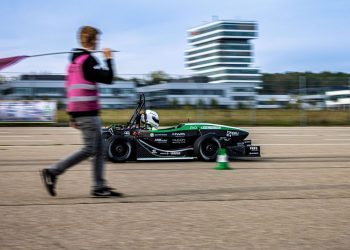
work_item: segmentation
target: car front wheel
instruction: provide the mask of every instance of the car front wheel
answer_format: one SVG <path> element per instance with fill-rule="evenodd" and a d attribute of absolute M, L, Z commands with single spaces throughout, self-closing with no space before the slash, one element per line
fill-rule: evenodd
<path fill-rule="evenodd" d="M 198 138 L 195 142 L 194 146 L 194 150 L 195 154 L 199 160 L 208 161 L 215 161 L 217 157 L 218 152 L 221 147 L 219 140 L 217 139 L 215 135 L 210 134 L 206 134 Z"/>

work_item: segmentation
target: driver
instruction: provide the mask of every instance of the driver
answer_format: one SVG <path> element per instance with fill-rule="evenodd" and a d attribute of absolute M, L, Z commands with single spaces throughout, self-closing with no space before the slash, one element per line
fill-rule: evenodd
<path fill-rule="evenodd" d="M 141 122 L 145 124 L 146 129 L 149 128 L 153 130 L 154 129 L 158 129 L 159 125 L 159 118 L 158 113 L 152 110 L 146 110 L 144 114 L 141 114 Z"/>

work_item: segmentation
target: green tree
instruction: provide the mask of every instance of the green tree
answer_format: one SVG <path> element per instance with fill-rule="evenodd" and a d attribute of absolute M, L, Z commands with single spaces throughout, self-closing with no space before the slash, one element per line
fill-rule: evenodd
<path fill-rule="evenodd" d="M 112 80 L 119 81 L 127 81 L 127 79 L 117 76 L 116 76 L 112 78 L 114 79 Z"/>
<path fill-rule="evenodd" d="M 237 105 L 237 109 L 247 109 L 247 105 L 244 105 L 246 104 L 242 102 L 238 102 Z"/>
<path fill-rule="evenodd" d="M 178 106 L 178 102 L 177 98 L 173 98 L 170 103 L 171 107 L 176 108 Z"/>
<path fill-rule="evenodd" d="M 275 98 L 271 98 L 269 101 L 269 104 L 272 105 L 276 105 L 277 103 L 276 99 Z"/>
<path fill-rule="evenodd" d="M 149 76 L 150 79 L 148 83 L 151 84 L 158 84 L 162 82 L 163 81 L 169 81 L 171 78 L 168 74 L 162 71 L 154 71 L 150 73 Z"/>
<path fill-rule="evenodd" d="M 202 99 L 198 99 L 196 102 L 197 108 L 203 108 L 204 106 L 204 101 Z"/>
<path fill-rule="evenodd" d="M 129 80 L 133 82 L 137 85 L 135 86 L 144 86 L 146 84 L 144 80 L 136 77 L 134 77 Z"/>
<path fill-rule="evenodd" d="M 292 92 L 298 92 L 299 86 L 299 77 L 304 76 L 306 80 L 305 86 L 309 92 L 313 88 L 327 87 L 334 86 L 347 86 L 348 82 L 350 78 L 350 74 L 346 73 L 338 72 L 331 72 L 327 71 L 316 73 L 305 71 L 307 72 L 296 72 L 276 73 L 272 74 L 270 73 L 266 73 L 262 75 L 262 89 L 259 93 L 276 94 L 288 94 Z"/>
<path fill-rule="evenodd" d="M 211 108 L 217 108 L 218 107 L 218 103 L 217 99 L 213 98 L 210 100 L 210 104 Z"/>

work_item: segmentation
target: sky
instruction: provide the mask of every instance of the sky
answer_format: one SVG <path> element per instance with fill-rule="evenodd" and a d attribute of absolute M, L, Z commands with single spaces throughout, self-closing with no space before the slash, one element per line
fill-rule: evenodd
<path fill-rule="evenodd" d="M 252 41 L 255 55 L 254 67 L 259 67 L 263 73 L 273 73 L 291 71 L 306 71 L 319 72 L 323 71 L 342 72 L 350 72 L 350 0 L 191 0 L 166 1 L 162 0 L 118 0 L 78 1 L 0 0 L 0 58 L 21 55 L 28 55 L 52 52 L 66 51 L 79 46 L 77 39 L 77 30 L 84 25 L 91 25 L 103 31 L 100 47 L 108 47 L 121 51 L 115 54 L 115 66 L 119 75 L 138 74 L 147 74 L 158 69 L 172 75 L 188 75 L 192 72 L 185 69 L 184 51 L 189 48 L 187 41 L 187 30 L 210 21 L 216 16 L 221 20 L 239 20 L 258 21 L 258 38 Z M 68 55 L 58 55 L 38 58 L 28 58 L 13 66 L 6 69 L 5 72 L 37 73 L 64 73 L 68 62 Z M 99 54 L 99 59 L 104 62 Z"/>

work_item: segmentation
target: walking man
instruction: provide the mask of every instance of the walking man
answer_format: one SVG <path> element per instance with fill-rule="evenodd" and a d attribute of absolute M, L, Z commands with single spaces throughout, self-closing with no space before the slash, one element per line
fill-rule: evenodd
<path fill-rule="evenodd" d="M 85 26 L 79 29 L 78 35 L 82 48 L 74 50 L 68 69 L 65 85 L 67 100 L 67 106 L 66 110 L 70 117 L 70 126 L 80 129 L 84 143 L 84 147 L 48 168 L 43 169 L 41 172 L 46 189 L 51 196 L 56 196 L 56 189 L 57 177 L 65 172 L 69 168 L 90 157 L 93 157 L 93 175 L 94 185 L 91 192 L 91 196 L 98 197 L 123 196 L 122 195 L 106 185 L 104 178 L 104 168 L 103 141 L 101 133 L 101 121 L 99 115 L 98 88 L 97 83 L 111 84 L 113 79 L 112 56 L 110 49 L 103 49 L 103 53 L 105 58 L 108 69 L 99 68 L 96 59 L 92 56 L 90 51 L 96 50 L 98 45 L 100 30 L 89 26 Z"/>

